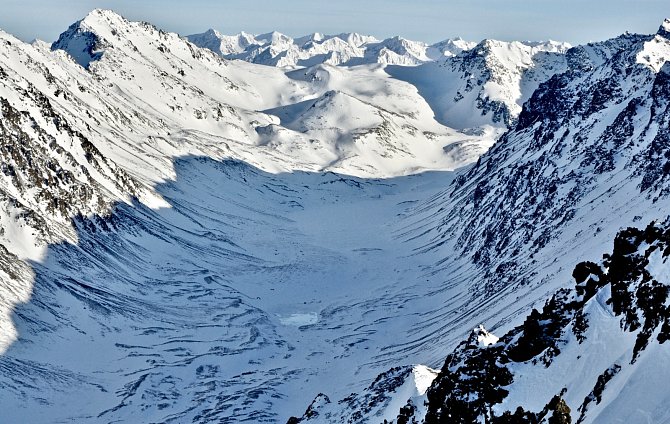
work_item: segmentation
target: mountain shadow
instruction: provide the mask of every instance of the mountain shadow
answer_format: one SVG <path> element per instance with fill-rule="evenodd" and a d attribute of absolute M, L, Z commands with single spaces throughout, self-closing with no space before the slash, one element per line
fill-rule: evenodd
<path fill-rule="evenodd" d="M 186 156 L 175 161 L 176 179 L 156 186 L 156 191 L 169 203 L 169 208 L 151 209 L 138 202 L 116 204 L 108 216 L 75 217 L 72 221 L 79 241 L 50 245 L 42 261 L 29 263 L 34 273 L 31 301 L 15 306 L 12 318 L 20 336 L 0 358 L 3 389 L 0 394 L 9 421 L 57 422 L 72 420 L 79 422 L 199 422 L 280 421 L 311 398 L 324 381 L 365 381 L 389 363 L 400 360 L 419 350 L 419 345 L 384 356 L 383 351 L 413 331 L 412 327 L 421 321 L 421 291 L 411 288 L 425 279 L 426 258 L 412 254 L 410 246 L 395 236 L 393 225 L 399 215 L 427 193 L 437 191 L 450 182 L 453 174 L 437 172 L 384 180 L 368 180 L 330 173 L 270 174 L 242 162 Z"/>

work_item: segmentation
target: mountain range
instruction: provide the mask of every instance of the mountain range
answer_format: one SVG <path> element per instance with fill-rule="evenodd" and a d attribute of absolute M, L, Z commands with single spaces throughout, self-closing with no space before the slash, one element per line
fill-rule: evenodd
<path fill-rule="evenodd" d="M 278 32 L 256 35 L 242 33 L 235 35 L 224 35 L 215 30 L 211 29 L 204 33 L 191 35 L 186 38 L 199 47 L 207 48 L 227 59 L 237 59 L 264 65 L 284 67 L 306 67 L 324 63 L 335 66 L 340 65 L 351 66 L 376 63 L 391 65 L 416 65 L 452 56 L 472 48 L 477 44 L 460 39 L 451 39 L 430 45 L 397 37 L 379 41 L 375 37 L 354 33 L 345 33 L 334 35 L 327 35 L 316 33 L 294 39 Z"/>

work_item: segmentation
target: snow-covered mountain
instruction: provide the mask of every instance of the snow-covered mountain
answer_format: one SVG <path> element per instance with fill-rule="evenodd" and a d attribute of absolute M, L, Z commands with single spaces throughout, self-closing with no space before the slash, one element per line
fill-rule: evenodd
<path fill-rule="evenodd" d="M 513 124 L 523 105 L 540 83 L 567 69 L 565 53 L 570 46 L 566 43 L 552 42 L 506 42 L 494 40 L 484 40 L 478 44 L 460 39 L 450 39 L 431 45 L 396 37 L 381 41 L 357 34 L 343 34 L 332 36 L 316 34 L 294 39 L 276 32 L 255 36 L 245 33 L 232 36 L 223 35 L 213 29 L 201 34 L 192 35 L 187 38 L 198 46 L 209 49 L 226 58 L 289 69 L 309 67 L 321 64 L 340 66 L 382 65 L 390 76 L 413 84 L 430 105 L 438 121 L 453 128 L 474 130 L 483 126 L 505 127 Z"/>
<path fill-rule="evenodd" d="M 454 56 L 414 68 L 392 67 L 388 68 L 389 74 L 396 78 L 412 83 L 433 108 L 437 120 L 454 128 L 474 128 L 482 125 L 513 126 L 523 105 L 542 82 L 547 81 L 550 77 L 567 69 L 566 56 L 569 47 L 566 43 L 548 42 L 538 43 L 506 42 L 491 40 L 484 40 L 471 49 L 462 52 Z"/>
<path fill-rule="evenodd" d="M 0 400 L 6 421 L 15 422 L 283 422 L 309 407 L 304 420 L 356 422 L 430 417 L 448 399 L 440 389 L 451 377 L 440 368 L 446 357 L 477 358 L 482 348 L 451 350 L 481 322 L 502 335 L 524 323 L 528 312 L 568 285 L 576 262 L 598 262 L 621 228 L 668 217 L 665 156 L 668 133 L 668 21 L 654 36 L 632 35 L 569 49 L 563 44 L 485 42 L 447 57 L 451 43 L 424 49 L 399 38 L 380 42 L 355 35 L 328 37 L 317 34 L 296 40 L 275 33 L 229 39 L 225 48 L 243 53 L 255 43 L 303 51 L 331 40 L 380 55 L 384 51 L 423 53 L 427 63 L 409 67 L 375 62 L 356 66 L 335 66 L 322 61 L 286 68 L 226 59 L 211 51 L 222 37 L 212 32 L 208 49 L 146 23 L 130 22 L 110 11 L 96 10 L 66 30 L 56 42 L 27 44 L 0 32 L 0 156 Z M 551 401 L 553 385 L 532 405 L 521 377 L 495 413 L 520 406 L 536 415 Z M 629 346 L 630 331 L 610 330 L 609 326 L 590 319 L 584 349 L 603 332 L 620 339 L 622 355 Z M 560 395 L 572 413 L 597 382 L 597 378 Z M 476 339 L 498 353 L 511 349 L 518 340 L 479 332 Z M 516 361 L 509 372 L 529 377 L 542 375 L 530 361 Z M 606 422 L 600 406 L 588 405 L 585 421 Z M 645 361 L 655 360 L 665 346 L 650 343 Z M 647 271 L 662 283 L 663 261 Z M 593 372 L 609 369 L 611 356 L 604 356 Z M 607 297 L 607 285 L 601 285 L 595 298 Z M 634 295 L 641 311 L 648 296 Z M 620 375 L 643 376 L 628 366 Z M 656 240 L 634 245 L 642 252 Z M 551 408 L 564 410 L 558 399 Z"/>
<path fill-rule="evenodd" d="M 474 136 L 456 131 L 435 121 L 429 106 L 416 92 L 413 86 L 396 80 L 375 68 L 348 70 L 322 65 L 286 74 L 280 70 L 227 61 L 196 47 L 174 34 L 165 33 L 145 23 L 131 23 L 116 15 L 100 12 L 92 14 L 72 27 L 53 45 L 53 49 L 66 49 L 84 66 L 102 52 L 89 54 L 80 47 L 92 44 L 105 46 L 104 60 L 94 62 L 92 72 L 120 86 L 134 104 L 146 104 L 146 108 L 165 114 L 163 120 L 180 123 L 179 127 L 243 141 L 243 151 L 251 144 L 273 155 L 282 154 L 292 157 L 290 168 L 339 171 L 362 176 L 388 176 L 412 172 L 418 169 L 453 169 L 474 160 L 492 144 L 497 130 L 484 128 L 484 136 Z M 299 125 L 299 120 L 311 116 L 306 111 L 318 103 L 323 115 L 341 116 L 341 105 L 326 101 L 330 92 L 336 92 L 357 102 L 376 118 L 360 121 L 356 115 L 338 123 L 336 131 L 328 121 L 312 120 L 309 125 Z M 236 153 L 232 155 L 265 169 L 254 153 Z M 387 146 L 389 137 L 403 145 Z M 322 132 L 331 132 L 331 136 L 323 137 Z"/>
<path fill-rule="evenodd" d="M 450 188 L 408 212 L 402 236 L 415 246 L 417 254 L 440 256 L 430 273 L 445 275 L 443 284 L 430 293 L 442 300 L 430 311 L 424 309 L 425 318 L 397 349 L 406 349 L 419 343 L 437 351 L 462 328 L 476 328 L 482 322 L 507 330 L 521 324 L 487 349 L 478 341 L 492 338 L 483 330 L 479 330 L 448 357 L 440 375 L 427 393 L 428 411 L 420 400 L 399 399 L 392 388 L 376 398 L 381 404 L 404 405 L 396 420 L 406 423 L 412 413 L 419 422 L 484 422 L 496 414 L 498 422 L 539 422 L 553 414 L 571 414 L 572 422 L 613 423 L 614 418 L 629 422 L 663 422 L 666 399 L 652 388 L 633 396 L 650 374 L 662 379 L 665 375 L 648 367 L 663 366 L 667 355 L 661 328 L 667 290 L 665 254 L 666 226 L 651 226 L 644 230 L 628 230 L 616 236 L 620 229 L 650 221 L 665 222 L 670 208 L 666 161 L 670 96 L 668 64 L 670 45 L 667 19 L 655 35 L 626 34 L 608 41 L 576 47 L 567 52 L 568 70 L 540 85 L 522 110 L 515 128 L 504 135 L 472 168 L 459 174 Z M 352 412 L 325 406 L 316 422 L 346 422 Z M 541 312 L 526 316 L 521 312 L 540 305 L 555 290 L 560 290 Z M 625 368 L 606 396 L 608 400 L 598 407 L 606 382 Z M 361 416 L 377 421 L 379 409 L 359 410 Z M 600 268 L 601 257 L 614 238 L 615 250 Z M 573 272 L 578 284 L 576 294 L 567 291 Z M 633 366 L 638 353 L 647 365 Z M 400 387 L 406 380 L 398 379 L 391 387 Z M 595 276 L 588 283 L 586 269 Z M 576 326 L 581 334 L 571 334 Z"/>
<path fill-rule="evenodd" d="M 278 32 L 258 35 L 253 35 L 243 32 L 236 35 L 224 35 L 215 30 L 211 29 L 203 33 L 188 36 L 189 41 L 200 47 L 209 49 L 227 59 L 237 59 L 259 64 L 281 67 L 308 67 L 323 63 L 335 66 L 339 65 L 386 64 L 411 66 L 451 56 L 474 47 L 475 43 L 465 41 L 459 38 L 446 40 L 432 45 L 396 37 L 379 41 L 375 37 L 354 33 L 345 33 L 334 35 L 327 35 L 316 33 L 294 39 Z"/>

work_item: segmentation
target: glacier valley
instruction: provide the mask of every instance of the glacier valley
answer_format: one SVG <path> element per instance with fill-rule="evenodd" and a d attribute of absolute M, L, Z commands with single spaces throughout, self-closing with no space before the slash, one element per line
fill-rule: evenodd
<path fill-rule="evenodd" d="M 273 422 L 410 423 L 668 422 L 670 394 L 660 387 L 670 376 L 670 280 L 670 223 L 670 21 L 665 19 L 655 35 L 630 34 L 573 48 L 566 43 L 446 40 L 433 46 L 396 37 L 383 41 L 359 34 L 313 35 L 295 39 L 278 33 L 225 35 L 213 30 L 186 37 L 126 19 L 109 10 L 94 10 L 52 42 L 25 43 L 0 30 L 0 401 L 3 423 L 184 423 Z"/>

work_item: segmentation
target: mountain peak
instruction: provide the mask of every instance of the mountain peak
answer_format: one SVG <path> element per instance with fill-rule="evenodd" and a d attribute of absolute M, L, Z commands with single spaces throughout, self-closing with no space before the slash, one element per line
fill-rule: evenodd
<path fill-rule="evenodd" d="M 301 45 L 311 42 L 320 42 L 324 41 L 325 37 L 325 35 L 321 33 L 316 32 L 297 38 L 294 40 L 296 44 Z"/>
<path fill-rule="evenodd" d="M 112 22 L 126 22 L 126 19 L 114 11 L 110 9 L 105 9 L 97 8 L 88 13 L 84 18 L 75 24 L 84 24 L 88 26 L 94 26 L 100 23 L 105 22 L 108 24 Z"/>
<path fill-rule="evenodd" d="M 95 8 L 85 16 L 88 17 L 102 17 L 112 15 L 116 15 L 116 13 L 110 9 L 99 8 Z"/>
<path fill-rule="evenodd" d="M 98 60 L 102 57 L 99 29 L 102 20 L 109 20 L 114 17 L 122 18 L 110 10 L 100 9 L 94 9 L 82 19 L 72 24 L 65 32 L 61 33 L 59 37 L 51 46 L 51 50 L 63 50 L 70 54 L 71 57 L 84 68 L 88 68 L 91 62 Z"/>
<path fill-rule="evenodd" d="M 663 23 L 660 27 L 656 35 L 650 40 L 644 43 L 643 47 L 637 55 L 637 62 L 642 64 L 650 68 L 655 72 L 660 72 L 670 57 L 670 19 L 665 19 Z"/>
<path fill-rule="evenodd" d="M 290 43 L 294 42 L 292 38 L 284 34 L 277 31 L 272 31 L 272 32 L 256 35 L 256 39 L 260 41 L 265 41 L 271 44 Z"/>
<path fill-rule="evenodd" d="M 209 29 L 202 34 L 206 35 L 211 36 L 218 38 L 219 38 L 223 37 L 222 33 L 212 28 Z"/>
<path fill-rule="evenodd" d="M 354 46 L 359 47 L 365 44 L 379 42 L 375 37 L 370 35 L 366 35 L 354 32 L 347 33 L 342 33 L 332 36 L 338 38 Z"/>

